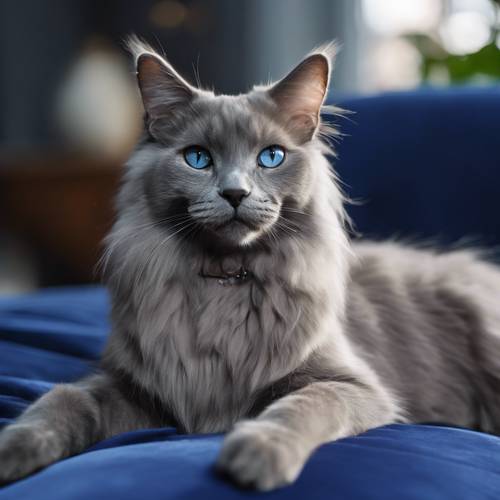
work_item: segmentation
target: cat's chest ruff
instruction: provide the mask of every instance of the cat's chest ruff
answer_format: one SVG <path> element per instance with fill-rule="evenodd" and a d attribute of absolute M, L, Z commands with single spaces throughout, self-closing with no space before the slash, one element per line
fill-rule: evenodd
<path fill-rule="evenodd" d="M 136 316 L 144 324 L 138 326 L 138 331 L 144 332 L 139 339 L 149 367 L 148 373 L 153 374 L 155 391 L 159 398 L 164 401 L 182 427 L 190 432 L 225 431 L 237 420 L 245 416 L 252 406 L 254 397 L 260 390 L 289 373 L 302 363 L 316 343 L 314 337 L 318 335 L 317 321 L 323 301 L 304 287 L 298 287 L 284 276 L 259 269 L 260 273 L 231 285 L 219 284 L 218 279 L 191 275 L 171 282 L 157 303 L 144 300 L 141 304 L 145 309 Z M 222 270 L 228 275 L 228 270 L 240 268 L 231 266 Z M 209 269 L 214 273 L 221 272 L 216 269 Z"/>
<path fill-rule="evenodd" d="M 286 293 L 284 289 L 274 290 L 272 299 L 268 296 L 270 292 L 266 287 L 252 279 L 238 285 L 221 285 L 214 278 L 200 286 L 200 296 L 192 308 L 192 328 L 187 351 L 184 337 L 174 332 L 175 339 L 169 354 L 170 373 L 167 379 L 176 381 L 175 385 L 169 387 L 169 400 L 174 413 L 185 428 L 191 431 L 219 431 L 228 429 L 235 421 L 245 416 L 252 404 L 254 395 L 261 389 L 295 368 L 303 358 L 302 348 L 304 344 L 297 342 L 295 329 L 300 330 L 300 305 L 284 297 Z"/>
<path fill-rule="evenodd" d="M 221 284 L 215 279 L 206 281 L 200 291 L 196 305 L 193 309 L 191 346 L 193 355 L 201 360 L 209 359 L 210 363 L 221 364 L 225 372 L 237 386 L 247 385 L 251 390 L 265 385 L 275 376 L 276 366 L 284 367 L 288 364 L 292 365 L 301 355 L 301 346 L 299 340 L 304 334 L 304 326 L 300 318 L 304 310 L 303 297 L 294 296 L 287 288 L 275 283 L 264 283 L 251 276 L 239 284 Z"/>

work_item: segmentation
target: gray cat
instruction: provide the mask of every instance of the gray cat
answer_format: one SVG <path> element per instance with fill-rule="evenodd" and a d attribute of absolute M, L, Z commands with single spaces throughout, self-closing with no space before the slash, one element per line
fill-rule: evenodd
<path fill-rule="evenodd" d="M 144 428 L 175 425 L 183 432 L 228 432 L 216 467 L 240 485 L 268 490 L 293 482 L 314 450 L 323 443 L 394 422 L 439 421 L 500 434 L 500 270 L 465 251 L 442 253 L 414 249 L 394 244 L 350 244 L 346 235 L 343 198 L 325 155 L 331 151 L 322 139 L 330 131 L 320 119 L 334 52 L 331 46 L 312 53 L 281 81 L 269 87 L 256 87 L 246 95 L 226 96 L 194 88 L 152 49 L 134 40 L 138 81 L 145 110 L 145 134 L 129 161 L 118 199 L 118 218 L 106 242 L 105 274 L 112 301 L 112 330 L 99 373 L 75 384 L 56 386 L 0 434 L 0 481 L 19 479 L 55 461 L 80 452 L 93 443 L 119 433 Z"/>

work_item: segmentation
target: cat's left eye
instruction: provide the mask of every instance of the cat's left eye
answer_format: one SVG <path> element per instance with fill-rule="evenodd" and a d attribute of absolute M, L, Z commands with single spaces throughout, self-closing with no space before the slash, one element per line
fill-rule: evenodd
<path fill-rule="evenodd" d="M 212 164 L 212 158 L 209 152 L 205 149 L 200 146 L 188 146 L 184 151 L 184 158 L 187 164 L 191 167 L 195 169 L 202 169 L 206 168 Z"/>
<path fill-rule="evenodd" d="M 284 161 L 285 155 L 285 149 L 278 145 L 273 145 L 264 149 L 259 153 L 258 158 L 258 164 L 263 167 L 268 168 L 275 168 L 279 166 Z"/>

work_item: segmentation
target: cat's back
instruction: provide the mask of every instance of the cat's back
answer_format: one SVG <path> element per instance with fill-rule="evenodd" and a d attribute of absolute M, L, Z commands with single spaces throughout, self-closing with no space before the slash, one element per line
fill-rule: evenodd
<path fill-rule="evenodd" d="M 472 403 L 482 382 L 482 358 L 489 352 L 496 352 L 496 357 L 500 359 L 500 268 L 480 259 L 475 252 L 461 250 L 446 252 L 415 248 L 391 242 L 385 243 L 364 242 L 353 245 L 354 256 L 351 266 L 347 305 L 347 328 L 349 336 L 360 352 L 376 370 L 383 380 L 405 399 L 410 413 L 417 420 L 438 420 L 470 425 L 478 419 Z"/>
<path fill-rule="evenodd" d="M 391 290 L 402 298 L 408 294 L 417 296 L 422 292 L 426 292 L 421 300 L 439 297 L 444 290 L 449 290 L 455 294 L 478 299 L 487 299 L 482 294 L 489 293 L 500 293 L 500 267 L 484 259 L 479 251 L 461 249 L 445 251 L 428 248 L 422 248 L 391 242 L 367 242 L 354 243 L 350 272 L 351 284 L 368 296 L 379 295 L 378 292 Z"/>

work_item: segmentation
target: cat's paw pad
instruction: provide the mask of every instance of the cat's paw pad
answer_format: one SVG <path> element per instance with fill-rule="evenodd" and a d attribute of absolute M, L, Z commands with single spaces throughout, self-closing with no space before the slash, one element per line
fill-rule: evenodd
<path fill-rule="evenodd" d="M 293 482 L 299 474 L 304 462 L 297 450 L 297 443 L 293 442 L 293 437 L 280 427 L 265 423 L 248 421 L 240 424 L 226 438 L 217 462 L 217 470 L 240 486 L 266 491 L 287 485 Z"/>
<path fill-rule="evenodd" d="M 14 425 L 0 431 L 0 484 L 8 483 L 24 477 L 38 470 L 55 461 L 59 458 L 57 450 L 58 449 L 56 435 L 51 431 L 43 430 L 28 426 L 18 426 Z"/>

